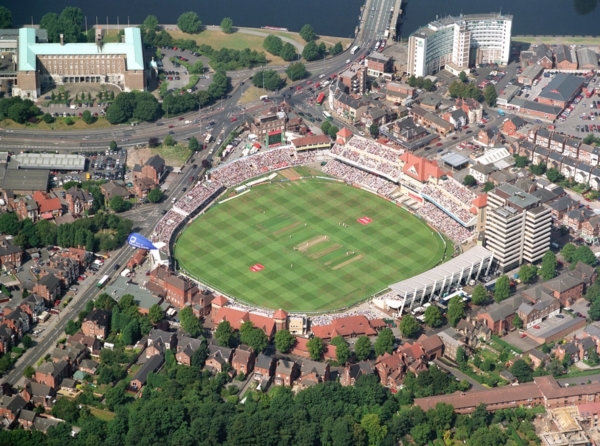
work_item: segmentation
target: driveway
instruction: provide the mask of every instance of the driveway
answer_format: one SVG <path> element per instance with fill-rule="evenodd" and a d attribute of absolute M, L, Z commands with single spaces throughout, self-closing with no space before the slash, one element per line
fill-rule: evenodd
<path fill-rule="evenodd" d="M 542 344 L 540 344 L 529 337 L 528 336 L 521 338 L 521 334 L 516 330 L 511 332 L 504 337 L 503 340 L 525 352 L 535 348 Z"/>
<path fill-rule="evenodd" d="M 456 368 L 451 367 L 440 361 L 436 359 L 434 362 L 438 367 L 451 373 L 460 380 L 467 380 L 472 386 L 472 390 L 484 390 L 487 388 Z"/>

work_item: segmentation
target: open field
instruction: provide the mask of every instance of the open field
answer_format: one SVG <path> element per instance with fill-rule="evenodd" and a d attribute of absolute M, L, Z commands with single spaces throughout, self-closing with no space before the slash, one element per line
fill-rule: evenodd
<path fill-rule="evenodd" d="M 512 36 L 511 40 L 514 42 L 522 42 L 536 44 L 564 44 L 569 45 L 574 44 L 595 46 L 596 45 L 600 45 L 600 37 L 586 36 L 533 36 L 527 35 L 525 36 Z"/>
<path fill-rule="evenodd" d="M 159 155 L 164 159 L 167 166 L 172 166 L 181 167 L 188 159 L 192 152 L 188 149 L 186 144 L 177 144 L 174 146 L 165 146 L 161 145 L 155 148 L 132 148 L 128 149 L 128 165 L 134 166 L 136 163 L 142 165 L 153 155 Z"/>
<path fill-rule="evenodd" d="M 425 271 L 440 262 L 444 252 L 444 243 L 425 223 L 393 204 L 369 193 L 342 183 L 319 180 L 304 180 L 291 182 L 281 182 L 255 187 L 244 195 L 222 204 L 215 205 L 183 231 L 176 244 L 175 254 L 180 266 L 202 281 L 250 304 L 293 311 L 322 311 L 350 306 L 383 289 L 390 284 Z"/>

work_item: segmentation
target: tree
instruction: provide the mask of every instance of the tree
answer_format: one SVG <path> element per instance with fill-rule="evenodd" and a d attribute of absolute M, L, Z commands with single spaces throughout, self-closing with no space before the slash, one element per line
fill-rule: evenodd
<path fill-rule="evenodd" d="M 561 249 L 561 254 L 566 262 L 571 263 L 573 260 L 574 255 L 577 248 L 574 244 L 570 243 L 568 243 Z"/>
<path fill-rule="evenodd" d="M 549 280 L 555 277 L 556 273 L 557 263 L 556 255 L 552 251 L 548 250 L 544 255 L 542 259 L 541 268 L 539 273 L 543 280 Z"/>
<path fill-rule="evenodd" d="M 42 118 L 45 123 L 50 124 L 55 122 L 55 118 L 49 113 L 45 113 L 42 117 Z"/>
<path fill-rule="evenodd" d="M 370 134 L 373 138 L 377 138 L 379 135 L 379 126 L 378 128 L 377 124 L 374 123 L 369 126 L 369 132 Z"/>
<path fill-rule="evenodd" d="M 515 155 L 515 166 L 519 168 L 523 168 L 527 166 L 529 163 L 529 161 L 527 157 L 525 156 Z"/>
<path fill-rule="evenodd" d="M 23 374 L 23 376 L 29 379 L 31 379 L 35 374 L 35 368 L 30 365 L 29 365 L 24 369 Z"/>
<path fill-rule="evenodd" d="M 343 52 L 343 47 L 341 42 L 337 42 L 336 44 L 331 47 L 329 51 L 332 56 L 335 56 Z"/>
<path fill-rule="evenodd" d="M 600 296 L 600 284 L 597 280 L 596 282 L 590 286 L 588 286 L 585 295 L 585 299 L 592 303 L 597 300 Z"/>
<path fill-rule="evenodd" d="M 371 356 L 372 346 L 371 341 L 368 336 L 364 335 L 358 338 L 354 346 L 354 351 L 357 359 L 361 361 L 366 360 Z"/>
<path fill-rule="evenodd" d="M 65 332 L 66 334 L 71 336 L 73 335 L 79 330 L 80 326 L 78 323 L 72 320 L 69 320 L 65 328 Z"/>
<path fill-rule="evenodd" d="M 565 368 L 562 363 L 562 362 L 559 358 L 555 357 L 556 358 L 553 358 L 548 367 L 548 372 L 552 375 L 556 377 L 557 377 L 563 374 L 565 370 Z"/>
<path fill-rule="evenodd" d="M 298 54 L 295 46 L 288 42 L 285 42 L 279 54 L 280 57 L 285 61 L 289 61 L 296 60 L 298 56 Z"/>
<path fill-rule="evenodd" d="M 89 110 L 85 110 L 82 114 L 82 120 L 88 125 L 93 123 L 94 122 L 94 118 L 92 114 Z"/>
<path fill-rule="evenodd" d="M 109 201 L 109 205 L 111 209 L 118 213 L 126 211 L 130 209 L 131 207 L 131 203 L 125 200 L 120 196 L 115 196 Z"/>
<path fill-rule="evenodd" d="M 288 353 L 291 349 L 295 343 L 295 339 L 293 335 L 286 329 L 278 331 L 275 335 L 275 346 L 278 351 L 282 353 Z"/>
<path fill-rule="evenodd" d="M 188 149 L 193 152 L 195 152 L 201 150 L 201 147 L 199 142 L 197 138 L 192 136 L 189 140 L 188 143 Z"/>
<path fill-rule="evenodd" d="M 459 321 L 465 317 L 465 305 L 462 296 L 458 295 L 450 299 L 448 306 L 447 317 L 448 320 L 453 327 L 456 327 Z"/>
<path fill-rule="evenodd" d="M 328 136 L 333 139 L 335 139 L 339 130 L 339 129 L 337 126 L 331 125 L 328 130 Z"/>
<path fill-rule="evenodd" d="M 472 299 L 473 304 L 479 306 L 483 304 L 486 301 L 487 297 L 487 292 L 485 288 L 482 284 L 477 284 L 473 290 Z"/>
<path fill-rule="evenodd" d="M 468 80 L 468 78 L 465 72 L 463 71 L 462 70 L 459 74 L 459 78 L 461 82 L 466 83 Z"/>
<path fill-rule="evenodd" d="M 163 198 L 164 197 L 164 193 L 162 191 L 159 187 L 156 187 L 149 192 L 147 196 L 148 201 L 152 203 L 156 203 L 160 202 Z"/>
<path fill-rule="evenodd" d="M 413 440 L 417 446 L 423 446 L 427 444 L 431 440 L 435 437 L 435 433 L 431 427 L 428 423 L 421 423 L 414 426 L 410 431 L 411 436 Z"/>
<path fill-rule="evenodd" d="M 224 33 L 229 34 L 233 33 L 233 22 L 231 18 L 227 17 L 223 18 L 220 24 L 221 29 Z"/>
<path fill-rule="evenodd" d="M 399 326 L 402 336 L 409 338 L 414 337 L 418 333 L 419 329 L 419 324 L 415 318 L 411 315 L 407 313 L 402 319 Z"/>
<path fill-rule="evenodd" d="M 323 354 L 324 350 L 324 345 L 322 340 L 319 336 L 315 336 L 307 342 L 307 346 L 309 354 L 312 360 L 316 361 L 320 360 Z"/>
<path fill-rule="evenodd" d="M 190 68 L 189 70 L 190 74 L 200 74 L 204 73 L 204 65 L 202 61 L 203 60 L 198 59 Z"/>
<path fill-rule="evenodd" d="M 484 97 L 487 104 L 491 107 L 495 107 L 496 105 L 497 97 L 497 93 L 494 84 L 490 84 L 485 87 L 484 92 Z"/>
<path fill-rule="evenodd" d="M 588 311 L 588 317 L 594 321 L 596 321 L 600 320 L 600 299 L 596 299 L 592 304 Z"/>
<path fill-rule="evenodd" d="M 111 141 L 109 144 L 109 149 L 112 151 L 116 151 L 118 147 L 116 142 L 115 141 Z"/>
<path fill-rule="evenodd" d="M 127 394 L 125 391 L 125 387 L 124 383 L 120 383 L 115 386 L 108 389 L 105 395 L 105 401 L 107 406 L 109 410 L 114 411 L 117 406 L 122 406 L 127 402 L 128 398 Z"/>
<path fill-rule="evenodd" d="M 341 336 L 338 335 L 331 340 L 331 345 L 336 346 L 336 358 L 337 362 L 341 365 L 345 365 L 350 358 L 350 351 L 348 342 Z"/>
<path fill-rule="evenodd" d="M 520 383 L 529 382 L 533 380 L 533 371 L 526 362 L 522 359 L 517 359 L 510 368 L 509 371 L 517 378 Z"/>
<path fill-rule="evenodd" d="M 175 145 L 177 143 L 171 134 L 168 134 L 165 138 L 162 145 L 170 147 Z"/>
<path fill-rule="evenodd" d="M 155 304 L 150 307 L 148 314 L 148 316 L 151 322 L 155 324 L 159 322 L 164 319 L 164 313 L 161 307 L 156 304 Z"/>
<path fill-rule="evenodd" d="M 143 25 L 147 32 L 148 31 L 154 31 L 157 29 L 158 25 L 158 20 L 156 16 L 152 15 L 148 15 L 145 20 L 144 19 Z"/>
<path fill-rule="evenodd" d="M 189 11 L 191 12 L 186 12 L 180 15 L 178 19 L 177 24 L 180 30 L 186 33 L 190 34 L 194 34 L 199 32 L 201 26 L 201 22 L 198 16 L 195 12 Z"/>
<path fill-rule="evenodd" d="M 263 86 L 266 90 L 273 91 L 278 90 L 284 86 L 284 81 L 275 70 L 262 70 L 253 75 L 252 81 L 253 85 L 259 88 L 263 88 Z"/>
<path fill-rule="evenodd" d="M 259 353 L 265 350 L 268 344 L 268 339 L 266 335 L 262 329 L 256 328 L 253 326 L 252 322 L 249 321 L 242 324 L 240 328 L 240 338 L 241 342 L 248 345 L 254 349 L 258 353 Z"/>
<path fill-rule="evenodd" d="M 21 341 L 25 349 L 29 349 L 32 346 L 33 342 L 33 341 L 30 335 L 24 335 Z"/>
<path fill-rule="evenodd" d="M 8 29 L 12 27 L 12 15 L 9 9 L 3 6 L 0 6 L 0 29 Z"/>
<path fill-rule="evenodd" d="M 306 44 L 302 52 L 302 57 L 304 57 L 304 59 L 308 61 L 312 61 L 317 59 L 321 57 L 321 55 L 320 51 L 318 47 L 314 41 L 310 41 L 310 42 Z"/>
<path fill-rule="evenodd" d="M 543 175 L 546 171 L 547 164 L 546 166 L 546 164 L 542 162 L 542 163 L 535 165 L 533 165 L 533 164 L 529 166 L 530 171 L 536 175 Z"/>
<path fill-rule="evenodd" d="M 600 362 L 600 357 L 594 347 L 590 347 L 587 351 L 587 358 L 589 362 L 593 365 L 598 365 Z"/>
<path fill-rule="evenodd" d="M 283 42 L 281 38 L 275 35 L 268 35 L 263 42 L 263 48 L 268 52 L 276 56 L 280 55 L 283 48 Z"/>
<path fill-rule="evenodd" d="M 424 319 L 426 324 L 433 328 L 437 327 L 443 324 L 443 318 L 440 309 L 435 305 L 430 305 L 425 311 L 424 315 Z"/>
<path fill-rule="evenodd" d="M 325 120 L 321 125 L 320 127 L 322 131 L 325 135 L 327 135 L 331 126 L 330 122 Z"/>
<path fill-rule="evenodd" d="M 133 319 L 122 329 L 122 340 L 125 345 L 133 345 L 140 339 L 141 335 L 138 319 Z"/>
<path fill-rule="evenodd" d="M 532 265 L 523 264 L 520 268 L 518 274 L 519 278 L 522 282 L 526 284 L 530 283 L 534 280 L 537 275 L 537 267 L 536 267 Z"/>
<path fill-rule="evenodd" d="M 546 176 L 548 180 L 554 183 L 560 182 L 560 181 L 564 180 L 564 177 L 557 168 L 551 168 L 546 171 Z"/>
<path fill-rule="evenodd" d="M 375 355 L 380 356 L 387 352 L 387 353 L 391 354 L 393 352 L 394 340 L 394 335 L 391 329 L 386 327 L 379 333 L 374 345 Z"/>
<path fill-rule="evenodd" d="M 191 360 L 191 365 L 200 369 L 204 367 L 207 357 L 208 359 L 209 352 L 208 347 L 206 341 L 203 341 L 200 346 L 193 354 Z"/>
<path fill-rule="evenodd" d="M 463 179 L 463 184 L 469 187 L 475 186 L 477 183 L 476 179 L 473 176 L 469 174 L 467 174 Z"/>
<path fill-rule="evenodd" d="M 228 347 L 231 345 L 234 339 L 234 334 L 233 329 L 228 321 L 222 321 L 218 325 L 214 335 L 217 340 L 221 346 Z"/>
<path fill-rule="evenodd" d="M 515 313 L 515 314 L 512 320 L 512 324 L 515 328 L 520 329 L 523 327 L 523 322 L 518 313 Z"/>
<path fill-rule="evenodd" d="M 305 25 L 304 25 L 300 31 L 300 36 L 307 42 L 311 42 L 315 41 L 317 37 L 311 25 L 307 24 Z"/>
<path fill-rule="evenodd" d="M 592 266 L 596 264 L 597 260 L 594 254 L 588 246 L 582 245 L 577 248 L 574 253 L 572 259 L 572 263 L 576 265 L 579 262 Z"/>
<path fill-rule="evenodd" d="M 379 415 L 373 413 L 362 416 L 364 417 L 361 420 L 360 426 L 364 429 L 368 436 L 369 444 L 371 446 L 375 446 L 379 445 L 382 440 L 386 437 L 388 429 L 386 425 L 382 425 L 380 421 Z"/>
<path fill-rule="evenodd" d="M 148 141 L 148 147 L 152 148 L 157 147 L 160 143 L 159 139 L 156 137 L 150 137 Z"/>
<path fill-rule="evenodd" d="M 179 317 L 181 324 L 182 328 L 187 332 L 194 338 L 198 337 L 203 332 L 203 328 L 202 324 L 199 319 L 193 312 L 192 308 L 186 305 L 179 313 Z"/>
<path fill-rule="evenodd" d="M 294 62 L 296 63 L 291 63 L 288 67 L 286 71 L 287 76 L 293 81 L 303 79 L 309 75 L 308 71 L 306 69 L 305 65 L 301 62 Z"/>
<path fill-rule="evenodd" d="M 510 281 L 507 275 L 501 275 L 497 280 L 495 284 L 494 297 L 495 302 L 499 303 L 508 298 L 510 294 Z"/>

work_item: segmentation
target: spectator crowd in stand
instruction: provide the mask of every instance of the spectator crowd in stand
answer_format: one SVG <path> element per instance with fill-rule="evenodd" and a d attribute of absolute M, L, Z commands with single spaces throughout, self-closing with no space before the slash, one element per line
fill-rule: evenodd
<path fill-rule="evenodd" d="M 473 233 L 449 216 L 443 211 L 431 203 L 426 201 L 425 203 L 417 212 L 417 214 L 424 218 L 454 241 L 460 243 L 464 242 L 473 236 Z"/>

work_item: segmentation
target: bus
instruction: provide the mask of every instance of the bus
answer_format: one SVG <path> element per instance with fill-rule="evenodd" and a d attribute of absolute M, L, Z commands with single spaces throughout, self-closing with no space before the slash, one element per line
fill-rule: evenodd
<path fill-rule="evenodd" d="M 330 113 L 326 111 L 324 111 L 322 112 L 323 116 L 327 119 L 325 120 L 332 121 L 333 119 Z"/>
<path fill-rule="evenodd" d="M 108 282 L 110 278 L 110 276 L 108 275 L 104 275 L 97 284 L 97 288 L 102 289 Z"/>
<path fill-rule="evenodd" d="M 499 116 L 505 116 L 505 114 L 503 110 L 499 109 L 498 108 L 497 112 Z"/>
<path fill-rule="evenodd" d="M 207 144 L 211 142 L 212 136 L 210 133 L 208 133 L 205 138 L 204 143 Z"/>
<path fill-rule="evenodd" d="M 322 91 L 318 96 L 316 102 L 318 105 L 322 105 L 323 101 L 324 101 L 325 95 Z"/>
<path fill-rule="evenodd" d="M 358 45 L 354 46 L 351 50 L 351 54 L 355 54 L 359 49 L 359 46 Z"/>

